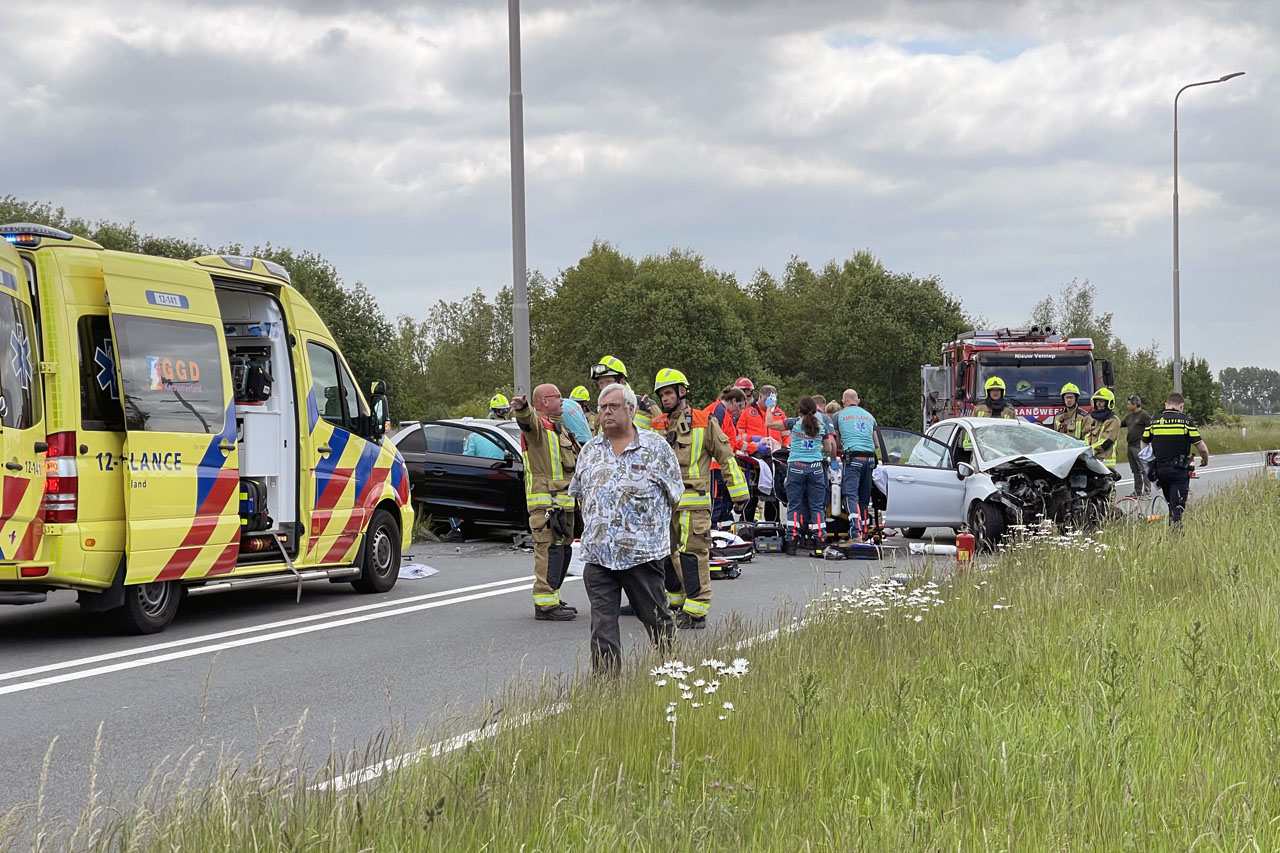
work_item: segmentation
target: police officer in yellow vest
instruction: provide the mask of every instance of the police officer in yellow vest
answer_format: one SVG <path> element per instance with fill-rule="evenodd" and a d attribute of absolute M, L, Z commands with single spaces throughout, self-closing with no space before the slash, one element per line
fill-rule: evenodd
<path fill-rule="evenodd" d="M 573 529 L 576 501 L 567 491 L 576 465 L 577 447 L 573 437 L 560 420 L 563 399 L 555 385 L 543 384 L 534 389 L 531 407 L 522 395 L 511 400 L 522 437 L 526 502 L 535 555 L 533 597 L 536 618 L 541 621 L 568 621 L 576 618 L 577 610 L 561 601 L 560 588 L 565 579 L 572 554 Z"/>
<path fill-rule="evenodd" d="M 1016 409 L 1004 399 L 1006 387 L 1004 382 L 999 376 L 991 376 L 985 383 L 984 388 L 986 397 L 982 402 L 975 406 L 972 415 L 974 417 L 991 417 L 1009 419 L 1017 419 Z"/>
<path fill-rule="evenodd" d="M 1053 428 L 1058 432 L 1082 440 L 1086 430 L 1089 419 L 1088 414 L 1078 407 L 1080 388 L 1073 383 L 1067 383 L 1062 388 L 1060 393 L 1065 409 L 1054 417 Z"/>
<path fill-rule="evenodd" d="M 1120 420 L 1114 410 L 1114 393 L 1106 388 L 1099 388 L 1092 397 L 1093 410 L 1088 420 L 1084 439 L 1093 449 L 1097 458 L 1115 473 L 1117 458 L 1116 446 L 1122 429 Z"/>
<path fill-rule="evenodd" d="M 703 629 L 712 598 L 710 582 L 711 512 L 712 506 L 710 464 L 714 460 L 720 464 L 732 503 L 741 507 L 749 497 L 748 485 L 736 461 L 729 441 L 716 419 L 688 405 L 688 380 L 681 371 L 665 367 L 656 375 L 654 391 L 663 411 L 651 420 L 651 429 L 663 433 L 675 451 L 684 483 L 684 492 L 672 517 L 672 554 L 666 565 L 666 586 L 669 603 L 677 613 L 677 628 Z"/>
<path fill-rule="evenodd" d="M 589 373 L 591 380 L 597 383 L 598 389 L 602 391 L 609 385 L 615 383 L 629 385 L 625 364 L 620 359 L 607 354 L 596 364 L 591 367 Z M 650 429 L 651 417 L 658 409 L 647 395 L 638 395 L 637 408 L 633 421 L 637 428 Z M 599 429 L 598 423 L 595 429 L 598 435 Z"/>

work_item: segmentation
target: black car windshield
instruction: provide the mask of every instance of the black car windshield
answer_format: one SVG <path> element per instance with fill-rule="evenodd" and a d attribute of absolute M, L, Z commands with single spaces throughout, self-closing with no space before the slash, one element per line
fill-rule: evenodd
<path fill-rule="evenodd" d="M 1084 442 L 1056 432 L 1046 427 L 1012 422 L 993 421 L 974 428 L 976 444 L 984 459 L 992 460 L 1015 455 L 1027 455 L 1069 449 L 1078 449 L 1086 446 Z"/>
<path fill-rule="evenodd" d="M 1080 388 L 1081 402 L 1086 404 L 1093 391 L 1092 358 L 1086 353 L 1036 353 L 1016 354 L 981 354 L 977 357 L 978 381 L 973 393 L 976 400 L 984 396 L 986 381 L 994 375 L 1003 380 L 1006 387 L 1006 398 L 1018 405 L 1057 404 L 1062 386 L 1070 382 Z"/>

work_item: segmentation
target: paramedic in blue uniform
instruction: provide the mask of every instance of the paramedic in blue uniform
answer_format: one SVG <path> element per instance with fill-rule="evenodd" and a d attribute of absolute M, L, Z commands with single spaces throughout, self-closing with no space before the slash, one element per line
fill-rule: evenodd
<path fill-rule="evenodd" d="M 842 400 L 844 408 L 836 414 L 836 423 L 840 445 L 843 470 L 841 489 L 850 525 L 850 534 L 866 540 L 870 535 L 869 514 L 873 472 L 876 465 L 875 432 L 877 420 L 865 409 L 860 406 L 860 398 L 855 389 L 844 390 Z"/>

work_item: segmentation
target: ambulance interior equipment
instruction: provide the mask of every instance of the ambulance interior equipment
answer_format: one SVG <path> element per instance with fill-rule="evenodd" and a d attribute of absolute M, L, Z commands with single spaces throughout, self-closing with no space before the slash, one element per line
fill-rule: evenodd
<path fill-rule="evenodd" d="M 272 535 L 278 536 L 289 552 L 295 554 L 299 536 L 297 498 L 297 402 L 291 377 L 290 350 L 279 302 L 266 293 L 231 287 L 215 279 L 215 290 L 222 318 L 224 337 L 232 369 L 240 478 L 242 533 L 241 562 L 252 561 L 255 554 L 273 557 Z"/>

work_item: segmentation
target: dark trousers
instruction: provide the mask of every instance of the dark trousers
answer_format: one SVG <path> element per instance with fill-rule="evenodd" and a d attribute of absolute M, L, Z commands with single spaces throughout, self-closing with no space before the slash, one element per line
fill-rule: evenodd
<path fill-rule="evenodd" d="M 712 512 L 712 528 L 718 527 L 721 523 L 732 519 L 732 501 L 728 495 L 727 486 L 724 480 L 722 471 L 718 467 L 710 470 L 713 503 Z"/>
<path fill-rule="evenodd" d="M 1189 494 L 1189 488 L 1190 470 L 1180 466 L 1157 466 L 1158 483 L 1169 506 L 1169 516 L 1171 525 L 1181 525 L 1183 513 Z"/>
<path fill-rule="evenodd" d="M 1141 448 L 1140 442 L 1127 445 L 1127 454 L 1128 462 L 1133 478 L 1133 490 L 1135 495 L 1142 495 L 1150 490 L 1150 485 L 1147 480 L 1145 469 L 1145 464 L 1138 459 Z"/>
<path fill-rule="evenodd" d="M 824 498 L 828 485 L 823 462 L 790 461 L 788 465 L 787 486 L 787 501 L 790 524 L 790 539 L 797 539 L 806 535 L 824 539 L 823 523 L 825 516 Z"/>
<path fill-rule="evenodd" d="M 763 520 L 776 522 L 781 520 L 780 502 L 773 498 L 764 498 L 754 493 L 747 504 L 745 511 L 745 520 L 754 521 L 758 506 L 763 502 Z"/>
<path fill-rule="evenodd" d="M 843 465 L 841 489 L 843 500 L 849 521 L 851 534 L 865 537 L 870 532 L 868 523 L 872 484 L 872 476 L 876 463 L 875 455 L 847 457 Z"/>
<path fill-rule="evenodd" d="M 591 637 L 590 642 L 593 672 L 603 674 L 617 671 L 621 668 L 622 650 L 619 622 L 620 596 L 624 592 L 637 617 L 644 625 L 656 648 L 665 649 L 671 645 L 674 628 L 664 585 L 664 560 L 653 560 L 628 569 L 614 570 L 589 562 L 584 565 L 584 583 L 591 609 Z"/>

